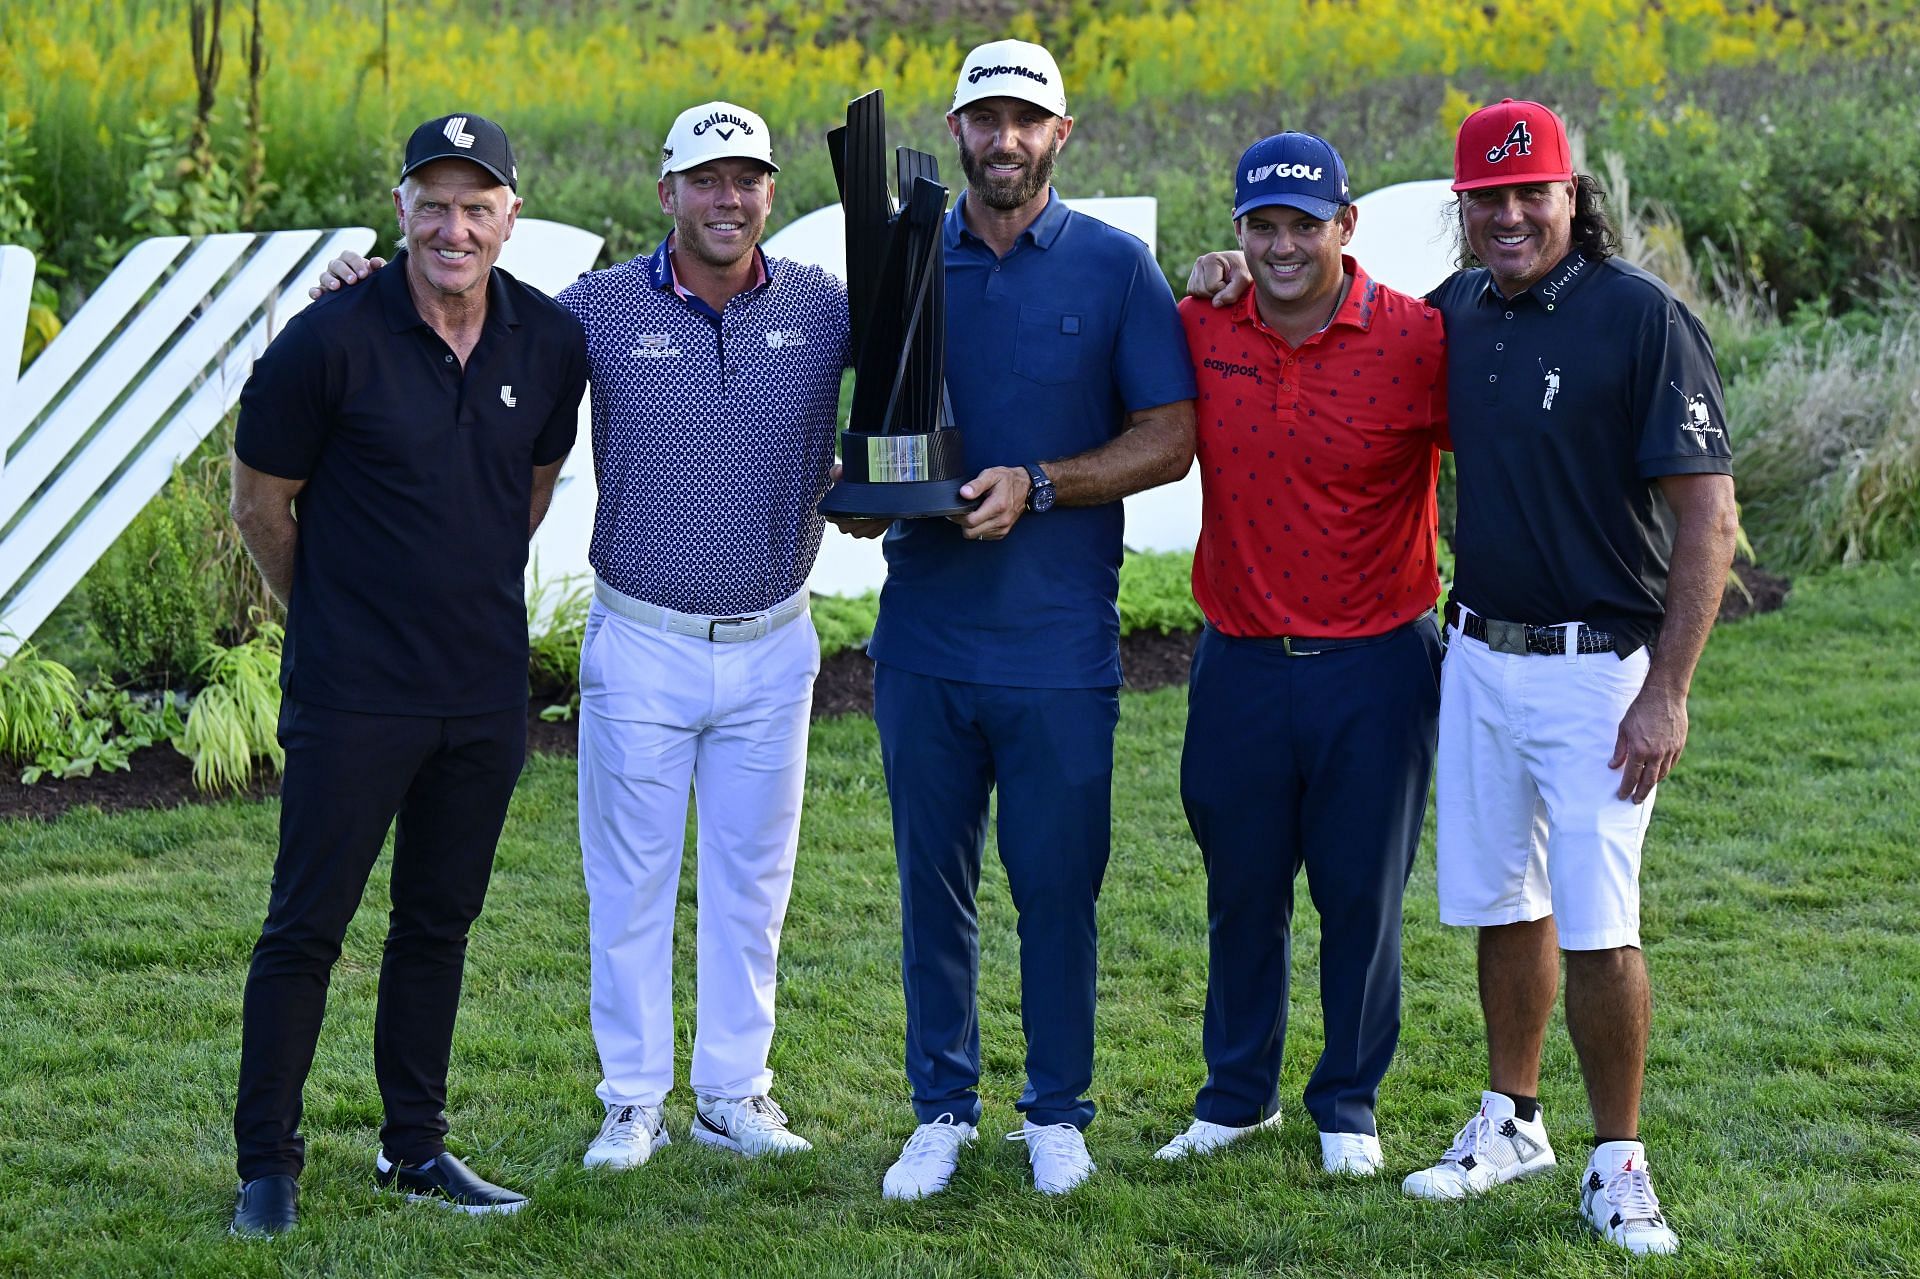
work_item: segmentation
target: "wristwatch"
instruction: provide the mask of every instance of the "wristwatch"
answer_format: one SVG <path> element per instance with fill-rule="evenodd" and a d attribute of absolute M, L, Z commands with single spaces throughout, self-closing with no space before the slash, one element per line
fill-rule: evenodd
<path fill-rule="evenodd" d="M 1025 504 L 1026 509 L 1035 513 L 1043 513 L 1051 509 L 1055 503 L 1056 494 L 1053 482 L 1038 463 L 1025 464 L 1025 469 L 1030 477 L 1031 485 Z"/>

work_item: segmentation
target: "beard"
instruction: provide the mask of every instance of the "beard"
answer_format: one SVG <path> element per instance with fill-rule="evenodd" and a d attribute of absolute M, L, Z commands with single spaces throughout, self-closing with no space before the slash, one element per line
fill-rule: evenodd
<path fill-rule="evenodd" d="M 1004 211 L 1021 208 L 1048 189 L 1060 143 L 1056 139 L 1043 154 L 1026 165 L 1022 172 L 1009 178 L 1002 178 L 988 172 L 987 166 L 992 163 L 1022 163 L 1022 157 L 1012 153 L 990 153 L 977 157 L 961 143 L 957 143 L 961 166 L 973 194 L 989 207 Z"/>

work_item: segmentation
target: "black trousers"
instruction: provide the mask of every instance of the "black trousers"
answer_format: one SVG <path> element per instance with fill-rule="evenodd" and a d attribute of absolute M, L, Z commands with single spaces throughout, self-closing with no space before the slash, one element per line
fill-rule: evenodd
<path fill-rule="evenodd" d="M 497 841 L 525 755 L 525 708 L 460 718 L 372 715 L 288 702 L 282 708 L 278 737 L 286 752 L 279 847 L 267 916 L 247 976 L 235 1127 L 238 1175 L 243 1179 L 302 1172 L 305 1142 L 299 1133 L 303 1087 L 312 1064 L 333 966 L 390 824 L 395 826 L 389 925 L 380 975 L 374 1042 L 376 1076 L 385 1106 L 382 1146 L 391 1159 L 420 1163 L 444 1151 L 446 1078 L 469 927 L 482 909 Z"/>
<path fill-rule="evenodd" d="M 1305 1106 L 1321 1132 L 1373 1133 L 1377 1091 L 1395 1049 L 1400 1026 L 1402 898 L 1419 839 L 1435 754 L 1441 644 L 1430 616 L 1367 645 L 1289 657 L 1277 641 L 1238 639 L 1204 631 L 1193 660 L 1181 783 L 1186 812 L 1207 868 L 1210 951 L 1203 1045 L 1210 1074 L 1196 1101 L 1195 1117 L 1228 1126 L 1250 1126 L 1275 1112 L 1287 1017 L 1295 879 L 1302 867 L 1321 920 L 1320 986 L 1325 1032 L 1322 1054 L 1304 1093 Z"/>

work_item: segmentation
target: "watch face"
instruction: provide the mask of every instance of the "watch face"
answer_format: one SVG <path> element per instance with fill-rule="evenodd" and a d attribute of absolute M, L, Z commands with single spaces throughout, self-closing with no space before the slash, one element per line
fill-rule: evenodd
<path fill-rule="evenodd" d="M 1030 490 L 1027 500 L 1027 507 L 1035 513 L 1045 512 L 1051 508 L 1055 500 L 1055 491 L 1051 480 L 1038 466 L 1027 466 L 1027 470 L 1030 478 Z"/>

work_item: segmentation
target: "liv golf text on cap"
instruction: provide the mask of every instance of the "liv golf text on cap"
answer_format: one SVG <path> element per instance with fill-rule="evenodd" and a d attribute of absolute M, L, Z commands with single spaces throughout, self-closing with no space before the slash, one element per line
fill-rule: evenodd
<path fill-rule="evenodd" d="M 723 158 L 743 158 L 758 161 L 775 173 L 780 170 L 771 157 L 769 133 L 764 120 L 757 114 L 743 107 L 723 101 L 714 101 L 685 110 L 678 116 L 669 133 L 662 151 L 661 177 Z"/>
<path fill-rule="evenodd" d="M 1321 221 L 1331 220 L 1350 201 L 1347 173 L 1340 153 L 1329 143 L 1315 135 L 1287 131 L 1255 142 L 1243 155 L 1236 173 L 1234 218 L 1239 218 L 1252 210 L 1273 204 L 1296 208 Z"/>
<path fill-rule="evenodd" d="M 421 124 L 410 137 L 405 150 L 402 180 L 423 165 L 439 159 L 458 158 L 477 164 L 511 189 L 517 189 L 517 170 L 507 135 L 501 126 L 480 116 L 469 114 L 450 114 Z"/>
<path fill-rule="evenodd" d="M 978 46 L 967 56 L 959 77 L 952 109 L 955 113 L 972 102 L 993 97 L 1012 97 L 1032 103 L 1059 117 L 1067 114 L 1063 82 L 1053 56 L 1040 45 L 1016 40 L 1004 40 Z"/>
<path fill-rule="evenodd" d="M 1569 181 L 1573 177 L 1569 143 L 1563 122 L 1553 111 L 1538 102 L 1508 99 L 1471 113 L 1462 124 L 1456 138 L 1454 192 L 1497 186 Z"/>

